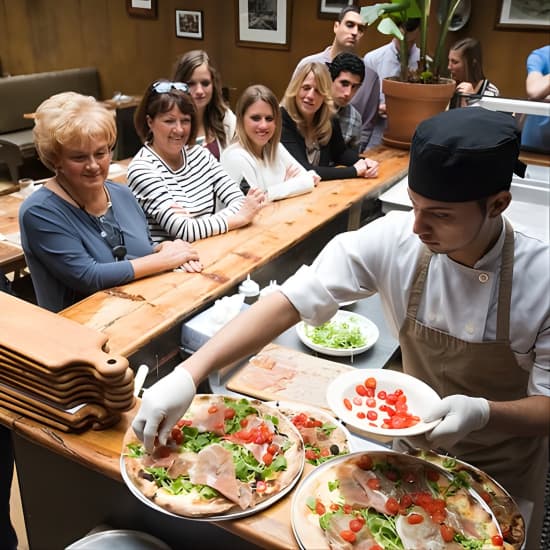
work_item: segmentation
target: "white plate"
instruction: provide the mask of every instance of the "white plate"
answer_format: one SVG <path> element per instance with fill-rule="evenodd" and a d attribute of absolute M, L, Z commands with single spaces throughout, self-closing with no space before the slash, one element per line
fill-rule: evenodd
<path fill-rule="evenodd" d="M 349 321 L 358 326 L 367 342 L 362 346 L 354 348 L 332 348 L 314 343 L 306 332 L 309 327 L 314 328 L 302 321 L 296 325 L 297 334 L 303 344 L 313 350 L 326 355 L 337 356 L 350 356 L 359 354 L 371 348 L 375 343 L 379 336 L 379 331 L 376 325 L 371 321 L 365 317 L 356 313 L 344 310 L 338 310 L 329 322 L 338 322 Z"/>
<path fill-rule="evenodd" d="M 421 434 L 430 430 L 438 424 L 440 420 L 428 423 L 421 420 L 431 406 L 440 400 L 438 394 L 429 386 L 415 377 L 399 372 L 383 369 L 356 369 L 339 376 L 331 382 L 327 389 L 327 401 L 334 414 L 342 420 L 351 429 L 360 433 L 374 434 L 392 437 L 403 437 Z M 421 418 L 420 422 L 408 428 L 398 429 L 389 429 L 371 425 L 371 421 L 366 418 L 362 419 L 357 417 L 357 411 L 367 412 L 369 408 L 364 404 L 365 396 L 361 406 L 354 405 L 351 411 L 344 406 L 344 398 L 352 399 L 359 396 L 356 392 L 356 386 L 363 383 L 370 376 L 377 380 L 375 395 L 381 390 L 392 393 L 397 389 L 402 389 L 407 398 L 408 412 Z M 379 420 L 386 414 L 379 411 L 378 406 L 374 409 L 379 413 Z M 376 398 L 380 405 L 384 402 Z"/>

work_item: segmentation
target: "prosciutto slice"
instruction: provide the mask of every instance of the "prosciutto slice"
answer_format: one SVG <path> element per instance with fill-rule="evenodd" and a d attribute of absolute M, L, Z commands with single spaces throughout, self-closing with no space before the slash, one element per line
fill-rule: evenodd
<path fill-rule="evenodd" d="M 398 515 L 396 522 L 396 530 L 403 544 L 405 550 L 443 550 L 450 548 L 443 539 L 440 533 L 440 528 L 438 524 L 434 523 L 430 517 L 422 507 L 415 506 L 409 514 L 405 515 Z M 422 522 L 414 524 L 410 524 L 407 519 L 411 512 L 420 515 L 424 518 Z"/>
<path fill-rule="evenodd" d="M 341 531 L 349 530 L 349 523 L 353 516 L 347 515 L 335 514 L 330 519 L 325 534 L 331 550 L 369 550 L 376 542 L 366 524 L 362 527 L 360 531 L 355 533 L 357 540 L 353 543 L 346 542 L 340 535 Z"/>
<path fill-rule="evenodd" d="M 231 452 L 219 444 L 213 444 L 199 451 L 197 457 L 197 461 L 193 467 L 189 470 L 190 481 L 195 484 L 207 485 L 215 489 L 224 496 L 244 509 L 248 508 L 251 504 L 253 495 L 251 489 L 245 484 L 236 479 L 235 474 L 235 469 Z"/>

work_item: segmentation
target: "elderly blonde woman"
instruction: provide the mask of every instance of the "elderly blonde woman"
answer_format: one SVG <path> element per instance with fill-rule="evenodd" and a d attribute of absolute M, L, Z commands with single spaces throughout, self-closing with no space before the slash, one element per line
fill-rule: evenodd
<path fill-rule="evenodd" d="M 233 180 L 243 185 L 261 189 L 267 193 L 268 199 L 277 200 L 311 191 L 319 180 L 319 176 L 313 171 L 306 171 L 286 149 L 280 142 L 281 130 L 281 114 L 278 101 L 273 92 L 265 86 L 257 84 L 248 87 L 239 98 L 236 108 L 237 123 L 236 142 L 223 151 L 221 159 L 222 165 Z"/>
<path fill-rule="evenodd" d="M 133 280 L 183 266 L 188 271 L 198 271 L 202 269 L 197 255 L 188 243 L 180 240 L 153 245 L 144 214 L 130 190 L 124 185 L 107 181 L 112 149 L 116 139 L 115 116 L 94 99 L 72 92 L 66 92 L 53 96 L 42 103 L 36 113 L 34 139 L 41 161 L 56 174 L 23 202 L 19 216 L 22 243 L 27 263 L 30 269 L 38 304 L 52 311 L 58 311 L 96 291 L 127 283 Z"/>
<path fill-rule="evenodd" d="M 281 141 L 287 149 L 306 170 L 315 170 L 323 180 L 362 177 L 376 177 L 378 170 L 378 163 L 372 160 L 359 158 L 356 150 L 347 147 L 343 139 L 339 124 L 335 116 L 335 108 L 331 93 L 332 81 L 327 67 L 324 63 L 310 62 L 302 65 L 289 83 L 281 103 L 282 119 L 282 132 Z"/>

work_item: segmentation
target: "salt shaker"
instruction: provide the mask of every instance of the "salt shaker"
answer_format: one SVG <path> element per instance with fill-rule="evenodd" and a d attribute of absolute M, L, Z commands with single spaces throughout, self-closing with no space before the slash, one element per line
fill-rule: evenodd
<path fill-rule="evenodd" d="M 245 303 L 252 304 L 257 298 L 260 292 L 260 289 L 258 283 L 250 278 L 250 275 L 247 275 L 247 278 L 239 286 L 238 290 L 239 294 L 244 295 L 245 299 Z"/>

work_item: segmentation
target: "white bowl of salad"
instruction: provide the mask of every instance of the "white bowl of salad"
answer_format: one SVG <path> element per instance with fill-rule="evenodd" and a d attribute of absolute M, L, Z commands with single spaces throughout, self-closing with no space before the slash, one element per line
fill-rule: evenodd
<path fill-rule="evenodd" d="M 350 356 L 359 354 L 371 348 L 379 338 L 379 331 L 377 326 L 367 318 L 356 313 L 344 310 L 338 310 L 336 314 L 327 322 L 317 327 L 312 326 L 302 321 L 296 325 L 297 334 L 303 344 L 313 350 L 326 355 L 337 356 Z"/>

